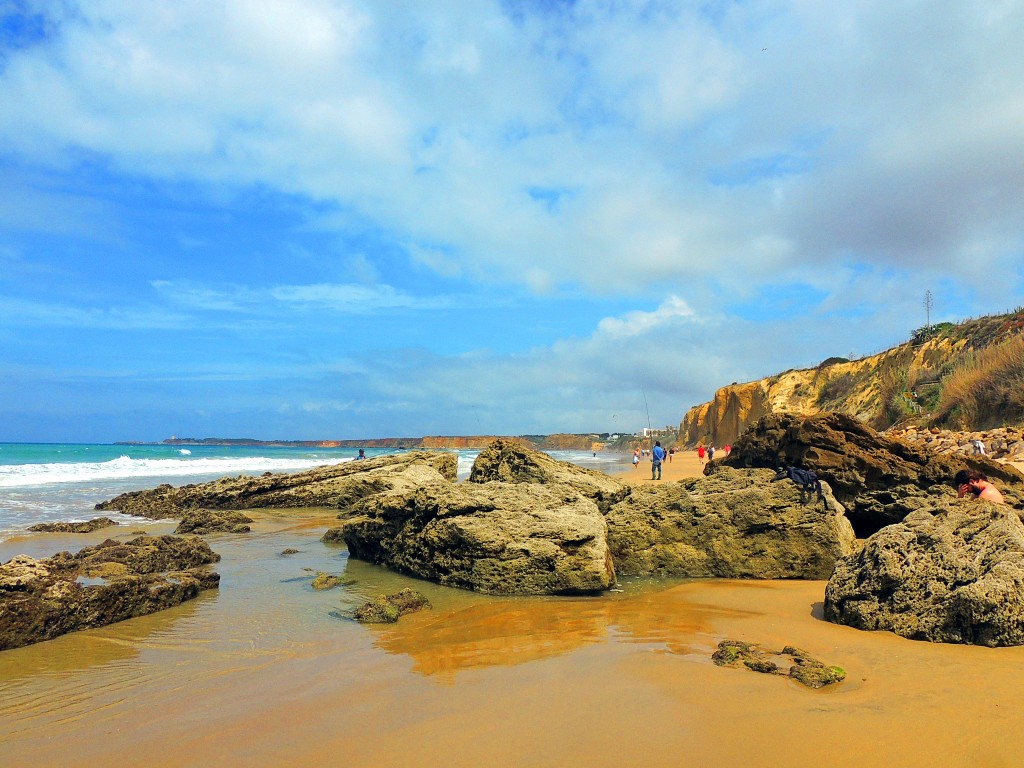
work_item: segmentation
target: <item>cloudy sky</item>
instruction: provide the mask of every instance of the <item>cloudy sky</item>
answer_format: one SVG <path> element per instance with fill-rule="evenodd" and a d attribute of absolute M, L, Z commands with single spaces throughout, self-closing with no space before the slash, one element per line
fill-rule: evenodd
<path fill-rule="evenodd" d="M 0 0 L 0 441 L 157 440 L 174 435 L 304 439 L 633 430 L 652 425 L 674 424 L 718 387 L 841 356 L 871 354 L 903 341 L 926 321 L 924 292 L 934 294 L 931 320 L 959 320 L 1024 305 L 1024 4 L 1015 0 L 854 0 L 839 4 L 792 0 L 669 2 L 631 0 Z"/>

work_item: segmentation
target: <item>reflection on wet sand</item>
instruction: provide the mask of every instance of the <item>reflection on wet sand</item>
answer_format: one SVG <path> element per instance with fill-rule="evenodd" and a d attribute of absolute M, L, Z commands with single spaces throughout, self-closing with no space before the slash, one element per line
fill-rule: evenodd
<path fill-rule="evenodd" d="M 694 637 L 701 648 L 711 642 L 703 639 L 710 631 L 710 617 L 726 614 L 741 616 L 743 611 L 727 611 L 711 606 L 694 606 L 681 593 L 669 591 L 664 584 L 658 589 L 634 587 L 629 594 L 584 598 L 493 598 L 452 611 L 428 613 L 407 617 L 398 624 L 376 628 L 376 646 L 390 653 L 406 654 L 414 660 L 414 670 L 425 675 L 451 675 L 461 670 L 493 666 L 511 666 L 569 653 L 582 647 L 611 640 L 658 646 L 674 653 L 685 654 L 693 652 Z"/>

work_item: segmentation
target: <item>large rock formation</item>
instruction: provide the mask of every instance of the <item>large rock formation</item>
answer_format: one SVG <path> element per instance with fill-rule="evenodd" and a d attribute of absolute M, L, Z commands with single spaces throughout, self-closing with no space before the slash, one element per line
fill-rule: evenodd
<path fill-rule="evenodd" d="M 447 585 L 500 594 L 586 593 L 604 590 L 614 582 L 615 573 L 685 577 L 828 578 L 836 559 L 855 551 L 854 532 L 826 486 L 823 500 L 805 499 L 791 482 L 773 483 L 774 471 L 721 469 L 712 476 L 678 483 L 633 487 L 502 440 L 482 452 L 470 482 L 457 485 L 438 480 L 419 487 L 367 496 L 345 511 L 349 521 L 324 535 L 326 541 L 345 541 L 352 556 Z M 603 518 L 593 499 L 597 499 L 608 511 Z"/>
<path fill-rule="evenodd" d="M 111 510 L 156 519 L 182 517 L 186 510 L 198 508 L 229 510 L 268 508 L 327 507 L 347 507 L 362 497 L 392 489 L 396 484 L 404 484 L 401 474 L 426 466 L 454 483 L 457 477 L 457 456 L 451 453 L 409 452 L 400 454 L 321 467 L 303 472 L 278 474 L 268 473 L 255 477 L 222 478 L 208 483 L 175 487 L 166 484 L 150 490 L 126 493 L 96 505 L 96 509 Z"/>
<path fill-rule="evenodd" d="M 595 503 L 566 486 L 490 482 L 483 484 L 432 483 L 410 492 L 387 492 L 363 499 L 351 510 L 358 514 L 325 535 L 325 541 L 344 539 L 352 556 L 438 583 L 493 594 L 577 594 L 604 591 L 614 583 L 615 573 L 607 546 L 605 522 Z"/>
<path fill-rule="evenodd" d="M 937 497 L 954 495 L 951 479 L 960 469 L 979 469 L 1000 487 L 1009 505 L 1024 511 L 1024 475 L 1014 468 L 983 457 L 960 454 L 941 455 L 877 432 L 858 420 L 838 413 L 827 413 L 805 418 L 792 414 L 778 414 L 762 418 L 734 444 L 731 454 L 719 463 L 733 467 L 772 467 L 795 465 L 811 469 L 830 484 L 836 499 L 846 508 L 848 517 L 859 535 L 869 535 L 883 526 L 901 521 L 911 511 L 932 505 Z"/>
<path fill-rule="evenodd" d="M 220 559 L 200 537 L 142 536 L 125 542 L 109 539 L 100 544 L 85 548 L 74 555 L 66 551 L 40 561 L 22 554 L 0 566 L 0 650 L 19 647 L 81 629 L 93 628 L 168 608 L 195 597 L 203 590 L 217 587 L 220 575 L 203 567 Z"/>
<path fill-rule="evenodd" d="M 771 482 L 775 472 L 764 470 L 738 470 L 723 468 L 708 477 L 671 484 L 636 486 L 628 497 L 612 507 L 607 517 L 610 549 L 619 574 L 693 577 L 826 579 L 831 574 L 836 559 L 854 553 L 856 545 L 853 529 L 827 487 L 822 502 L 812 498 L 805 503 L 793 482 Z"/>
<path fill-rule="evenodd" d="M 860 553 L 840 561 L 826 587 L 825 619 L 865 630 L 887 630 L 911 639 L 996 646 L 1024 644 L 1024 523 L 1006 506 L 971 500 L 946 500 L 911 514 L 901 523 L 887 526 L 869 538 Z"/>
<path fill-rule="evenodd" d="M 511 483 L 556 484 L 568 486 L 582 495 L 595 501 L 603 511 L 628 493 L 628 485 L 600 472 L 583 468 L 568 462 L 558 461 L 545 453 L 531 449 L 514 440 L 497 439 L 479 454 L 474 463 L 468 480 L 472 483 L 502 482 Z"/>

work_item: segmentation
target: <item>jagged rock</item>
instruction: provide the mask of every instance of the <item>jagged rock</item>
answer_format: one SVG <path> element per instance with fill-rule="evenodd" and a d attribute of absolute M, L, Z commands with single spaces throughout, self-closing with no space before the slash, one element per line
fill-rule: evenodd
<path fill-rule="evenodd" d="M 457 456 L 452 453 L 435 453 L 419 451 L 327 466 L 303 472 L 275 474 L 269 473 L 256 477 L 223 478 L 210 482 L 176 488 L 167 484 L 149 490 L 126 493 L 96 505 L 96 509 L 111 510 L 156 519 L 182 516 L 186 510 L 197 508 L 228 510 L 268 508 L 327 507 L 346 508 L 365 496 L 391 489 L 399 476 L 414 466 L 428 466 L 453 483 L 457 478 Z"/>
<path fill-rule="evenodd" d="M 610 505 L 622 499 L 628 492 L 628 485 L 602 473 L 557 460 L 545 453 L 528 448 L 521 443 L 510 439 L 498 439 L 482 450 L 474 462 L 468 480 L 472 483 L 485 483 L 494 481 L 510 483 L 553 484 L 564 485 L 574 489 L 580 494 L 595 501 L 602 511 L 606 511 Z"/>
<path fill-rule="evenodd" d="M 185 511 L 182 519 L 174 531 L 175 534 L 181 534 L 190 533 L 202 535 L 216 532 L 245 533 L 250 531 L 249 523 L 253 522 L 252 518 L 240 512 L 230 511 L 199 509 Z"/>
<path fill-rule="evenodd" d="M 786 646 L 779 652 L 769 651 L 755 644 L 733 640 L 721 641 L 711 658 L 717 666 L 737 666 L 741 664 L 752 671 L 777 675 L 785 675 L 810 688 L 820 688 L 845 680 L 845 670 L 836 666 L 828 666 L 801 650 L 792 646 Z M 788 670 L 783 670 L 779 664 L 786 664 L 788 656 Z"/>
<path fill-rule="evenodd" d="M 106 517 L 99 517 L 83 522 L 65 522 L 43 523 L 31 526 L 28 530 L 34 532 L 84 533 L 89 533 L 102 528 L 112 526 L 118 525 L 118 523 Z"/>
<path fill-rule="evenodd" d="M 938 455 L 921 447 L 877 432 L 854 418 L 837 413 L 825 413 L 806 418 L 791 414 L 765 416 L 736 441 L 730 455 L 705 470 L 712 473 L 717 466 L 774 468 L 785 464 L 801 466 L 812 470 L 829 483 L 836 498 L 847 510 L 847 515 L 859 535 L 866 536 L 886 525 L 898 522 L 914 510 L 930 506 L 936 499 L 955 496 L 950 482 L 960 469 L 979 469 L 998 485 L 1009 505 L 1024 512 L 1024 476 L 1013 467 L 983 457 L 962 454 Z"/>
<path fill-rule="evenodd" d="M 352 556 L 438 583 L 493 594 L 569 594 L 594 593 L 611 587 L 616 577 L 607 545 L 605 521 L 594 502 L 566 486 L 490 482 L 483 484 L 434 483 L 409 492 L 391 492 L 368 497 L 357 505 L 358 515 L 325 535 L 325 541 L 344 539 Z"/>
<path fill-rule="evenodd" d="M 298 554 L 299 550 L 292 548 L 287 548 L 281 551 L 281 555 L 286 556 L 294 554 Z"/>
<path fill-rule="evenodd" d="M 860 553 L 839 561 L 826 589 L 824 613 L 826 620 L 867 630 L 887 630 L 911 639 L 992 646 L 1024 645 L 1024 524 L 1010 508 L 979 500 L 943 500 L 930 508 L 910 513 L 901 523 L 885 527 L 869 538 Z"/>
<path fill-rule="evenodd" d="M 366 603 L 354 611 L 354 618 L 361 623 L 395 623 L 402 615 L 431 607 L 427 598 L 420 593 L 407 588 L 390 595 L 381 595 L 373 600 Z"/>
<path fill-rule="evenodd" d="M 82 549 L 78 554 L 62 552 L 41 561 L 21 554 L 0 566 L 0 651 L 54 638 L 71 631 L 97 627 L 168 608 L 195 597 L 203 590 L 218 587 L 219 574 L 201 567 L 220 559 L 200 537 L 144 536 L 123 543 L 109 539 L 100 544 Z"/>
<path fill-rule="evenodd" d="M 828 579 L 836 560 L 857 550 L 854 533 L 841 508 L 825 486 L 823 502 L 813 498 L 804 501 L 797 487 L 790 481 L 771 482 L 775 473 L 768 470 L 738 470 L 723 467 L 712 476 L 673 483 L 635 487 L 626 499 L 613 506 L 607 516 L 609 548 L 619 575 L 656 575 L 681 577 L 778 578 Z"/>

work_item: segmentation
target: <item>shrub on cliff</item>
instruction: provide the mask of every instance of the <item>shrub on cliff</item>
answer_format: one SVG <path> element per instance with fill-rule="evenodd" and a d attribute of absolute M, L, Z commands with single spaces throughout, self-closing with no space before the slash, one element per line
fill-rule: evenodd
<path fill-rule="evenodd" d="M 1019 334 L 1006 341 L 965 357 L 958 368 L 944 380 L 936 418 L 937 424 L 976 429 L 982 429 L 1000 425 L 1024 423 L 1024 335 Z"/>
<path fill-rule="evenodd" d="M 848 397 L 857 385 L 857 379 L 850 373 L 845 373 L 828 380 L 822 387 L 817 398 L 817 404 L 819 407 L 829 403 L 840 401 Z"/>

